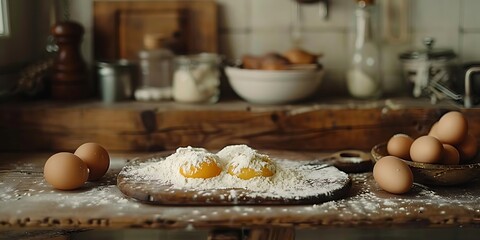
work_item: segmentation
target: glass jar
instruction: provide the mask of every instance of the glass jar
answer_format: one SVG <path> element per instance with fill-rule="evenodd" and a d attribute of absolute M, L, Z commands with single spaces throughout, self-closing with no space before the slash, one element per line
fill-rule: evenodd
<path fill-rule="evenodd" d="M 172 92 L 174 100 L 179 102 L 194 103 L 214 103 L 218 101 L 220 93 L 220 76 L 219 69 L 220 59 L 217 54 L 209 53 L 200 53 L 202 54 L 193 55 L 179 56 L 175 58 L 175 69 L 173 77 L 173 87 Z"/>
<path fill-rule="evenodd" d="M 358 0 L 355 12 L 356 27 L 355 36 L 355 41 L 353 53 L 351 57 L 351 64 L 346 77 L 348 90 L 351 96 L 362 99 L 372 99 L 380 97 L 382 93 L 382 88 L 380 58 L 380 48 L 374 32 L 372 17 L 374 13 L 374 6 L 373 1 Z"/>
<path fill-rule="evenodd" d="M 172 78 L 173 72 L 173 63 L 174 55 L 172 51 L 164 47 L 163 44 L 166 39 L 162 34 L 146 34 L 144 37 L 144 49 L 138 52 L 140 72 L 140 82 L 139 87 L 135 92 L 135 97 L 137 100 L 150 101 L 156 101 L 166 99 L 171 99 Z"/>
<path fill-rule="evenodd" d="M 97 63 L 97 72 L 98 76 L 99 84 L 100 95 L 103 102 L 108 104 L 119 101 L 129 99 L 132 97 L 134 86 L 134 82 L 135 76 L 138 70 L 138 66 L 130 61 L 123 59 L 116 61 L 102 61 Z"/>
<path fill-rule="evenodd" d="M 428 96 L 431 95 L 434 90 L 435 85 L 441 85 L 444 87 L 448 88 L 452 87 L 453 74 L 457 64 L 457 57 L 452 49 L 442 48 L 434 48 L 435 39 L 428 37 L 422 40 L 425 48 L 409 51 L 399 55 L 403 68 L 403 75 L 407 83 L 409 89 L 414 97 Z"/>

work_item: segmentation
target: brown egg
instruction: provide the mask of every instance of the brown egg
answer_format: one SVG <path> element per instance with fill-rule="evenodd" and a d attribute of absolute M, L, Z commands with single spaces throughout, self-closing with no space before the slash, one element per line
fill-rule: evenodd
<path fill-rule="evenodd" d="M 261 64 L 262 58 L 257 56 L 249 55 L 244 55 L 242 58 L 242 60 L 243 68 L 248 69 L 259 69 L 261 68 Z"/>
<path fill-rule="evenodd" d="M 396 134 L 390 138 L 387 144 L 387 150 L 389 154 L 390 155 L 398 157 L 406 160 L 410 160 L 410 148 L 414 140 L 409 136 L 405 134 Z"/>
<path fill-rule="evenodd" d="M 276 53 L 269 53 L 262 57 L 261 66 L 259 67 L 263 70 L 287 70 L 290 63 L 286 58 Z"/>
<path fill-rule="evenodd" d="M 438 136 L 436 134 L 436 130 L 438 126 L 438 121 L 434 123 L 430 129 L 429 133 L 427 134 L 430 136 L 432 136 L 438 139 Z"/>
<path fill-rule="evenodd" d="M 461 143 L 467 135 L 468 129 L 468 123 L 466 119 L 462 113 L 456 111 L 452 111 L 443 115 L 438 122 L 437 126 L 435 128 L 435 134 L 437 138 L 443 143 L 454 145 Z"/>
<path fill-rule="evenodd" d="M 443 150 L 443 145 L 439 140 L 434 137 L 430 136 L 421 136 L 414 141 L 411 146 L 410 151 L 410 155 L 412 160 L 416 162 L 427 163 L 436 163 L 440 162 Z"/>
<path fill-rule="evenodd" d="M 46 162 L 44 168 L 44 176 L 45 180 L 55 188 L 62 190 L 72 190 L 78 188 L 84 184 L 88 178 L 88 169 L 86 164 L 77 156 L 71 153 L 65 152 L 61 152 L 51 156 Z"/>
<path fill-rule="evenodd" d="M 440 162 L 441 164 L 450 165 L 458 165 L 460 161 L 460 155 L 458 151 L 454 146 L 447 144 L 443 144 L 444 149 L 443 152 L 442 160 Z"/>
<path fill-rule="evenodd" d="M 88 181 L 94 181 L 100 179 L 107 171 L 109 167 L 110 161 L 109 155 L 105 148 L 96 143 L 85 143 L 78 147 L 74 154 L 84 161 L 88 167 L 89 171 L 89 176 Z"/>
<path fill-rule="evenodd" d="M 468 133 L 466 138 L 465 138 L 463 142 L 456 146 L 460 154 L 460 162 L 462 163 L 466 163 L 477 155 L 478 146 L 477 144 L 477 140 L 472 134 Z"/>
<path fill-rule="evenodd" d="M 289 50 L 283 54 L 292 64 L 311 64 L 316 63 L 317 59 L 317 55 L 312 54 L 302 49 L 296 48 L 294 48 Z"/>
<path fill-rule="evenodd" d="M 396 194 L 400 194 L 408 192 L 411 188 L 413 184 L 413 175 L 411 170 L 407 164 L 400 159 L 394 156 L 385 156 L 376 162 L 373 169 L 373 176 L 378 185 L 384 190 L 388 192 Z"/>

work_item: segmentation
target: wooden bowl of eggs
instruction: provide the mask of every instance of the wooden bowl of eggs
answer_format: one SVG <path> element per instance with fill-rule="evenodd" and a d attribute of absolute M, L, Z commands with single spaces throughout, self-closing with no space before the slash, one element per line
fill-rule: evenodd
<path fill-rule="evenodd" d="M 480 163 L 478 158 L 475 158 L 471 163 L 454 165 L 432 164 L 422 163 L 401 159 L 411 168 L 415 182 L 427 185 L 450 186 L 462 184 L 466 183 L 480 176 Z M 384 157 L 389 155 L 387 149 L 387 143 L 381 143 L 372 148 L 371 152 L 374 162 L 375 162 Z"/>
<path fill-rule="evenodd" d="M 427 185 L 448 186 L 463 184 L 480 177 L 480 157 L 476 156 L 478 147 L 476 138 L 468 132 L 468 122 L 460 112 L 452 111 L 443 115 L 438 122 L 433 125 L 428 135 L 422 136 L 414 139 L 404 134 L 397 134 L 391 137 L 387 142 L 381 143 L 373 147 L 371 153 L 375 163 L 386 156 L 393 156 L 400 159 L 409 166 L 412 172 L 415 182 Z"/>

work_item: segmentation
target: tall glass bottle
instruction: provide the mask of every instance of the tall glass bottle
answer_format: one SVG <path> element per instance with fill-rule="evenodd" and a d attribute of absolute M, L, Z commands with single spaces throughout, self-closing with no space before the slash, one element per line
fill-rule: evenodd
<path fill-rule="evenodd" d="M 355 22 L 356 26 L 355 33 L 355 42 L 350 66 L 347 72 L 347 85 L 350 95 L 356 98 L 365 99 L 374 99 L 380 97 L 382 93 L 382 88 L 380 52 L 379 44 L 375 37 L 372 19 L 374 4 L 374 0 L 356 0 L 357 3 L 355 11 Z"/>

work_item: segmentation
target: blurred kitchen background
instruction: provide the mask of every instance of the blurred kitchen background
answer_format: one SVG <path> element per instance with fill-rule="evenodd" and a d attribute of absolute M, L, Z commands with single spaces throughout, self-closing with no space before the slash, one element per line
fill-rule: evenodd
<path fill-rule="evenodd" d="M 458 54 L 458 62 L 465 63 L 480 60 L 480 16 L 477 12 L 480 8 L 480 0 L 376 0 L 381 20 L 379 27 L 381 35 L 382 65 L 384 89 L 387 96 L 401 93 L 404 86 L 401 73 L 401 65 L 398 57 L 400 53 L 416 48 L 422 48 L 424 37 L 434 37 L 435 47 L 448 48 Z M 7 33 L 0 36 L 0 85 L 10 84 L 12 77 L 27 65 L 39 60 L 46 54 L 45 47 L 49 42 L 48 38 L 51 27 L 54 23 L 55 17 L 51 10 L 57 5 L 64 10 L 56 13 L 57 20 L 63 14 L 69 14 L 71 19 L 79 22 L 84 26 L 85 32 L 81 48 L 82 54 L 90 67 L 95 63 L 93 23 L 94 2 L 113 2 L 109 1 L 75 0 L 65 1 L 44 0 L 40 1 L 22 0 L 0 0 L 5 10 L 3 23 L 6 27 L 0 30 Z M 292 47 L 292 34 L 298 22 L 297 2 L 290 0 L 217 0 L 218 10 L 218 52 L 230 59 L 240 58 L 243 54 L 262 54 L 273 51 L 282 53 Z M 354 31 L 354 14 L 355 2 L 351 0 L 328 0 L 328 6 L 321 3 L 301 4 L 301 28 L 302 38 L 301 47 L 313 53 L 322 53 L 321 62 L 327 71 L 320 91 L 324 93 L 345 93 L 345 72 L 350 62 L 349 53 Z M 398 36 L 397 32 L 401 24 L 406 24 L 408 31 Z M 391 20 L 390 30 L 393 34 L 388 35 L 387 18 Z"/>

